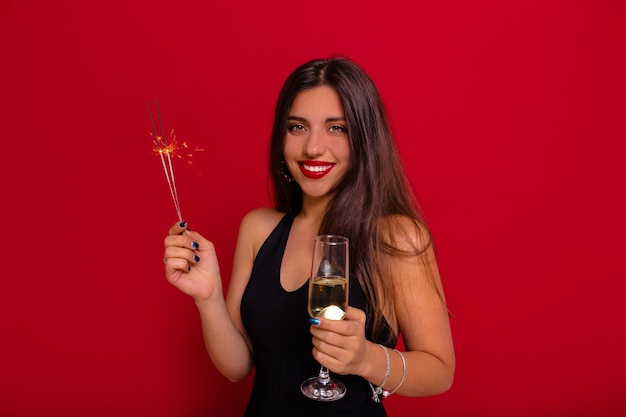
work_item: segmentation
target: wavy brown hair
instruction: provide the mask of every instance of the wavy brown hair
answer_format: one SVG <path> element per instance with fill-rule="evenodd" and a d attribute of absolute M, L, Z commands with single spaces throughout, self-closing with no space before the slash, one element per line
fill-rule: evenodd
<path fill-rule="evenodd" d="M 368 305 L 368 325 L 371 341 L 378 338 L 385 310 L 394 315 L 393 289 L 389 274 L 389 256 L 409 256 L 422 253 L 431 244 L 430 235 L 421 215 L 416 200 L 405 175 L 379 92 L 370 77 L 354 62 L 346 58 L 316 59 L 301 65 L 290 74 L 283 86 L 277 100 L 270 147 L 269 161 L 275 207 L 280 211 L 298 214 L 302 205 L 302 191 L 295 181 L 285 182 L 281 168 L 285 138 L 288 127 L 288 115 L 295 98 L 301 91 L 323 85 L 330 86 L 338 93 L 344 109 L 351 149 L 351 163 L 349 169 L 335 189 L 321 224 L 319 234 L 337 234 L 345 236 L 350 240 L 350 265 L 365 294 Z M 406 225 L 406 219 L 410 219 L 415 226 L 411 231 L 399 225 Z M 414 243 L 415 231 L 421 234 L 419 248 Z M 406 242 L 413 243 L 412 250 L 401 249 L 407 247 Z"/>

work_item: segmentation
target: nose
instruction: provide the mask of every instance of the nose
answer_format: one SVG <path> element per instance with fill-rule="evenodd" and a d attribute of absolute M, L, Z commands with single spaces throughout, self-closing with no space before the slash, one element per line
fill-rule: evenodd
<path fill-rule="evenodd" d="M 312 158 L 322 155 L 325 151 L 322 134 L 318 129 L 312 129 L 306 139 L 303 146 L 303 152 L 307 157 Z"/>

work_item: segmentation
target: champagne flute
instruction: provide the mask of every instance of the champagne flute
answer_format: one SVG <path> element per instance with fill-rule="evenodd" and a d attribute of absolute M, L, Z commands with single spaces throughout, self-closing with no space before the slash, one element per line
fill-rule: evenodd
<path fill-rule="evenodd" d="M 308 310 L 311 317 L 321 317 L 333 320 L 340 320 L 344 317 L 348 302 L 349 262 L 349 242 L 347 238 L 339 235 L 321 235 L 315 237 L 311 271 L 309 282 Z M 330 377 L 328 369 L 322 365 L 318 376 L 310 378 L 301 384 L 301 391 L 308 398 L 321 401 L 334 401 L 342 398 L 346 392 L 346 386 L 342 382 Z"/>

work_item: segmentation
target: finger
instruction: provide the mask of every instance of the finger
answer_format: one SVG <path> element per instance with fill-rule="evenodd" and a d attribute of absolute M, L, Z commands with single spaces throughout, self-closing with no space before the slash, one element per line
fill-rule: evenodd
<path fill-rule="evenodd" d="M 316 317 L 320 324 L 315 324 L 311 321 L 311 333 L 315 334 L 313 329 L 318 329 L 322 331 L 328 331 L 348 336 L 356 334 L 365 327 L 365 321 L 366 319 L 364 311 L 354 307 L 347 307 L 346 314 L 343 320 L 331 320 L 320 317 Z"/>
<path fill-rule="evenodd" d="M 356 321 L 364 325 L 365 325 L 366 321 L 366 315 L 364 311 L 357 308 L 348 306 L 344 319 L 345 320 L 351 320 Z"/>
<path fill-rule="evenodd" d="M 351 343 L 350 339 L 335 333 L 330 333 L 317 337 L 312 337 L 312 345 L 319 351 L 338 359 L 344 357 L 351 349 Z"/>
<path fill-rule="evenodd" d="M 182 272 L 187 272 L 191 269 L 187 260 L 182 258 L 168 258 L 164 259 L 165 267 L 165 274 L 167 279 L 171 282 L 173 282 L 177 280 L 176 276 L 180 276 L 178 274 Z"/>
<path fill-rule="evenodd" d="M 176 247 L 185 248 L 189 250 L 194 251 L 199 250 L 201 244 L 197 241 L 202 241 L 205 247 L 208 247 L 208 241 L 199 234 L 195 232 L 185 231 L 184 234 L 170 235 L 166 236 L 164 240 L 164 245 L 166 249 L 169 247 Z"/>
<path fill-rule="evenodd" d="M 334 345 L 323 340 L 313 338 L 312 342 L 313 346 L 314 356 L 318 356 L 316 359 L 326 358 L 326 362 L 329 359 L 336 360 L 340 360 L 345 350 L 340 346 Z"/>
<path fill-rule="evenodd" d="M 186 261 L 190 265 L 199 262 L 200 258 L 194 251 L 188 249 L 175 246 L 170 246 L 165 249 L 164 256 L 164 261 L 167 265 L 168 260 L 178 259 L 182 259 Z M 172 266 L 172 263 L 168 264 Z"/>
<path fill-rule="evenodd" d="M 313 337 L 321 340 L 329 344 L 340 346 L 344 337 L 354 336 L 363 332 L 359 330 L 365 326 L 356 321 L 336 320 L 321 319 L 319 325 L 313 325 L 310 327 L 310 331 Z"/>
<path fill-rule="evenodd" d="M 187 230 L 188 230 L 186 222 L 182 221 L 183 222 L 178 222 L 173 225 L 170 229 L 168 233 L 170 235 L 177 235 L 181 234 Z"/>

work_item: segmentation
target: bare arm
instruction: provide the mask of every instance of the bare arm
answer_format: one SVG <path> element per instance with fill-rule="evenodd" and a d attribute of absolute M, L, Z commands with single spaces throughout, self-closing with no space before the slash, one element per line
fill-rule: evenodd
<path fill-rule="evenodd" d="M 395 311 L 406 349 L 404 354 L 406 362 L 406 378 L 397 393 L 406 396 L 422 396 L 438 394 L 447 391 L 452 384 L 455 366 L 455 358 L 447 308 L 445 304 L 444 294 L 432 246 L 419 257 L 396 260 L 393 277 L 395 290 L 394 297 Z M 403 365 L 398 353 L 390 352 L 390 357 L 392 373 L 384 389 L 393 389 L 400 381 Z"/>
<path fill-rule="evenodd" d="M 391 277 L 393 281 L 395 314 L 399 328 L 403 336 L 406 350 L 403 354 L 406 361 L 406 376 L 397 394 L 408 396 L 425 396 L 438 394 L 447 391 L 452 384 L 455 366 L 455 358 L 446 303 L 433 250 L 430 246 L 427 251 L 420 255 L 391 258 Z M 321 320 L 321 324 L 312 328 L 315 358 L 332 371 L 345 374 L 350 373 L 360 375 L 375 385 L 379 385 L 384 380 L 386 368 L 386 355 L 381 347 L 364 339 L 365 314 L 358 309 L 350 308 L 344 321 Z M 393 390 L 400 382 L 403 372 L 402 358 L 395 352 L 388 350 L 391 373 L 384 386 L 385 390 Z"/>
<path fill-rule="evenodd" d="M 269 216 L 270 210 L 259 210 L 246 215 L 241 224 L 234 257 L 234 264 L 227 297 L 223 295 L 222 282 L 214 246 L 198 233 L 182 229 L 178 224 L 173 227 L 165 241 L 166 276 L 171 283 L 187 294 L 193 297 L 200 315 L 204 340 L 207 351 L 216 368 L 227 378 L 232 381 L 238 381 L 247 375 L 253 367 L 251 344 L 243 326 L 239 310 L 241 299 L 249 278 L 258 248 L 269 232 L 273 217 Z M 196 242 L 199 247 L 195 250 L 192 242 Z M 197 262 L 193 255 L 198 256 Z"/>

